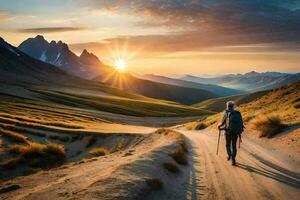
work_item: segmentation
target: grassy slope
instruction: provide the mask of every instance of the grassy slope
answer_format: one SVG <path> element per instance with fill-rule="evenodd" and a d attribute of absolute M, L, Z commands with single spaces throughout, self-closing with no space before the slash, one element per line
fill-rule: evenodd
<path fill-rule="evenodd" d="M 298 82 L 276 89 L 272 90 L 266 94 L 257 99 L 245 104 L 240 105 L 237 109 L 241 112 L 246 123 L 250 122 L 260 116 L 269 115 L 275 115 L 280 117 L 282 123 L 292 126 L 300 123 L 300 114 L 299 110 L 300 106 L 300 81 L 296 81 Z M 198 124 L 203 123 L 207 125 L 216 125 L 220 122 L 221 114 L 219 113 L 214 115 L 210 116 L 203 120 L 197 120 L 199 121 L 189 123 L 186 125 L 188 128 L 192 127 L 196 127 Z"/>
<path fill-rule="evenodd" d="M 112 87 L 113 87 L 140 94 L 149 97 L 166 100 L 178 102 L 184 104 L 188 104 L 188 105 L 204 100 L 211 98 L 218 97 L 213 93 L 203 89 L 199 89 L 183 87 L 161 83 L 137 78 L 129 74 L 120 74 L 116 72 L 112 72 L 109 74 L 104 76 L 100 76 L 94 79 L 94 80 L 98 82 L 102 82 Z"/>
<path fill-rule="evenodd" d="M 32 90 L 40 95 L 46 101 L 60 104 L 70 106 L 108 112 L 112 113 L 128 115 L 133 116 L 138 116 L 145 117 L 143 116 L 160 117 L 185 116 L 191 116 L 204 115 L 211 114 L 211 112 L 200 109 L 178 104 L 177 103 L 154 99 L 132 94 L 128 94 L 128 98 L 124 93 L 120 96 L 112 95 L 111 94 L 102 96 L 95 93 L 95 95 L 91 94 L 81 94 L 69 92 L 64 92 L 52 90 L 44 91 L 46 90 Z"/>
<path fill-rule="evenodd" d="M 223 110 L 224 108 L 225 103 L 228 101 L 235 101 L 237 105 L 239 105 L 251 102 L 252 101 L 259 98 L 264 95 L 268 93 L 268 91 L 259 91 L 261 92 L 249 93 L 240 95 L 236 95 L 232 96 L 218 98 L 206 100 L 197 104 L 194 104 L 195 107 L 216 112 L 219 112 Z"/>

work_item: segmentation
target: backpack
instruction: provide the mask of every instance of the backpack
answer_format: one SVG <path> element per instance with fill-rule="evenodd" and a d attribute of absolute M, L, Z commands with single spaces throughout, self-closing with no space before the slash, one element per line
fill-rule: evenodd
<path fill-rule="evenodd" d="M 226 128 L 230 134 L 234 135 L 238 135 L 242 133 L 244 129 L 244 127 L 242 117 L 240 112 L 238 111 L 232 110 L 234 111 L 226 111 L 227 115 L 227 119 Z"/>

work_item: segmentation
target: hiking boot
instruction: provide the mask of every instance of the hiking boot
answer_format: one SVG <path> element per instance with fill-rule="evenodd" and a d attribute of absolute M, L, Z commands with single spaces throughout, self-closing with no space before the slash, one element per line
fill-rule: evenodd
<path fill-rule="evenodd" d="M 228 162 L 231 158 L 231 156 L 228 156 L 227 158 Z"/>
<path fill-rule="evenodd" d="M 232 166 L 236 166 L 236 162 L 233 158 L 232 162 Z"/>

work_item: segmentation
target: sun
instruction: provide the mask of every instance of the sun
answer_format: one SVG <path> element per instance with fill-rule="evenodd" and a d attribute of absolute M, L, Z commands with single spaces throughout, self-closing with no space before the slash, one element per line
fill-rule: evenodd
<path fill-rule="evenodd" d="M 119 59 L 115 61 L 115 69 L 120 72 L 123 72 L 125 70 L 126 66 L 126 62 L 124 60 L 120 59 Z"/>

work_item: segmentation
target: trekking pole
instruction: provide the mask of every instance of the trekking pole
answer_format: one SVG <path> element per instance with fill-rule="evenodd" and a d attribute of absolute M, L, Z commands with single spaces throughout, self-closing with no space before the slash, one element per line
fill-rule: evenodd
<path fill-rule="evenodd" d="M 240 145 L 242 142 L 241 135 L 239 135 L 239 147 L 240 149 Z"/>
<path fill-rule="evenodd" d="M 217 150 L 216 155 L 218 155 L 218 152 L 220 139 L 221 130 L 219 129 L 218 142 L 217 146 Z"/>

